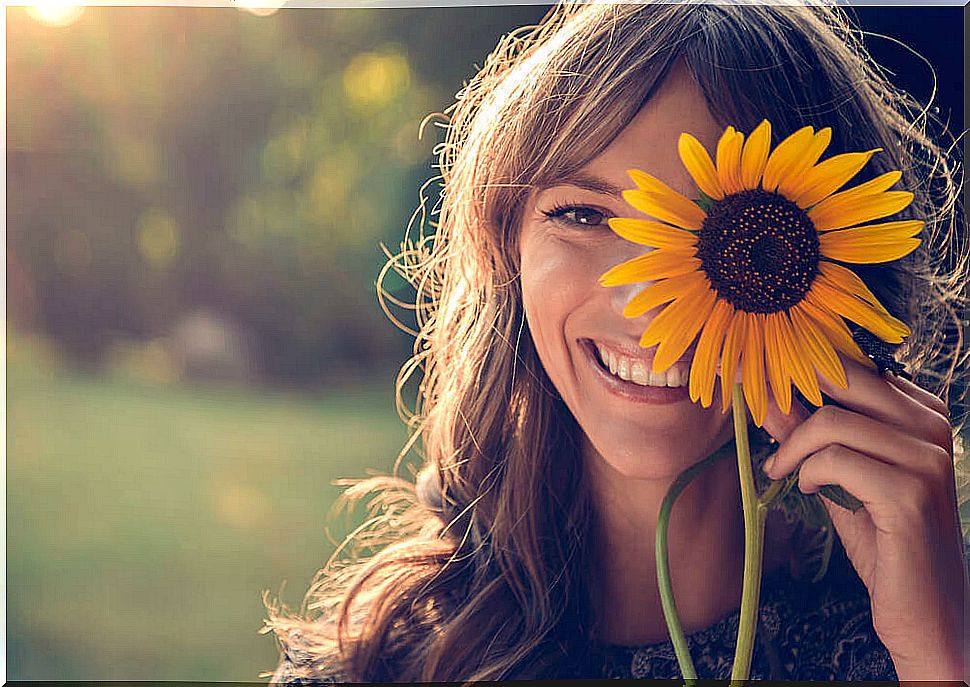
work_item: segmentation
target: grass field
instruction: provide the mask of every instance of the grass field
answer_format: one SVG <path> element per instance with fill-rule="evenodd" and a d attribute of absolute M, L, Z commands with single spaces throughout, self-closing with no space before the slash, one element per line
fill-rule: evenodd
<path fill-rule="evenodd" d="M 272 637 L 258 634 L 264 615 L 260 591 L 277 592 L 285 579 L 284 601 L 297 606 L 313 574 L 333 550 L 323 531 L 327 511 L 340 489 L 329 484 L 335 478 L 364 476 L 366 467 L 389 471 L 407 433 L 394 412 L 390 377 L 351 391 L 318 396 L 153 386 L 67 373 L 37 360 L 25 344 L 7 358 L 8 679 L 256 681 L 258 672 L 276 667 L 277 651 Z M 339 534 L 346 531 L 343 517 L 334 529 Z"/>

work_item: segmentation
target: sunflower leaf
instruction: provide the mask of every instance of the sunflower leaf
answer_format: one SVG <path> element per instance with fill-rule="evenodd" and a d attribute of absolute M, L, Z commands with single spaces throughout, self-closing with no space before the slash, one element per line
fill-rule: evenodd
<path fill-rule="evenodd" d="M 814 494 L 806 494 L 795 488 L 798 481 L 798 472 L 797 470 L 785 477 L 785 483 L 780 493 L 771 503 L 769 507 L 783 512 L 788 521 L 801 521 L 810 529 L 817 530 L 830 524 L 830 519 L 826 510 L 820 499 Z"/>
<path fill-rule="evenodd" d="M 709 196 L 702 191 L 698 189 L 699 197 L 695 201 L 698 206 L 706 212 L 715 204 L 715 199 Z"/>
<path fill-rule="evenodd" d="M 819 490 L 819 496 L 823 496 L 840 506 L 854 513 L 863 507 L 863 503 L 839 485 L 822 485 Z"/>
<path fill-rule="evenodd" d="M 801 564 L 805 570 L 814 570 L 813 582 L 817 582 L 826 574 L 831 556 L 835 533 L 829 514 L 820 498 L 815 494 L 806 494 L 795 488 L 798 482 L 799 474 L 797 469 L 784 478 L 784 484 L 777 496 L 769 504 L 769 509 L 781 511 L 786 522 L 790 523 L 801 522 L 807 530 L 806 535 L 809 539 L 805 542 L 802 552 L 804 558 Z M 766 483 L 771 481 L 765 476 Z M 775 450 L 769 450 L 772 455 Z"/>
<path fill-rule="evenodd" d="M 818 568 L 815 575 L 812 580 L 812 583 L 817 583 L 824 577 L 830 563 L 834 540 L 835 532 L 830 525 L 820 531 L 822 539 L 821 550 L 817 548 L 811 555 L 811 560 L 818 560 Z"/>

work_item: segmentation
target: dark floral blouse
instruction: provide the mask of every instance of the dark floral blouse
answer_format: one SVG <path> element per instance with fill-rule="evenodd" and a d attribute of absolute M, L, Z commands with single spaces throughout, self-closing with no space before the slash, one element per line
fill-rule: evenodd
<path fill-rule="evenodd" d="M 829 569 L 818 583 L 793 579 L 786 565 L 765 575 L 762 584 L 759 621 L 750 679 L 807 680 L 865 680 L 896 681 L 897 677 L 891 657 L 873 629 L 868 593 L 836 538 Z M 577 678 L 638 679 L 678 679 L 679 670 L 672 642 L 631 647 L 612 645 L 591 645 L 578 674 L 549 676 L 554 679 Z M 710 626 L 687 637 L 698 678 L 729 680 L 739 622 L 739 609 Z M 323 664 L 299 649 L 299 637 L 292 637 L 271 683 L 291 686 L 342 682 L 346 679 L 337 667 Z"/>
<path fill-rule="evenodd" d="M 751 665 L 750 679 L 795 680 L 866 680 L 897 681 L 897 676 L 890 655 L 874 631 L 868 593 L 836 539 L 829 568 L 824 578 L 817 583 L 794 581 L 785 565 L 763 578 L 757 637 Z M 591 667 L 597 668 L 600 676 L 608 678 L 679 678 L 679 670 L 672 642 L 667 642 L 639 647 L 602 646 L 591 648 Z M 740 613 L 736 610 L 713 625 L 687 637 L 698 678 L 730 680 Z"/>

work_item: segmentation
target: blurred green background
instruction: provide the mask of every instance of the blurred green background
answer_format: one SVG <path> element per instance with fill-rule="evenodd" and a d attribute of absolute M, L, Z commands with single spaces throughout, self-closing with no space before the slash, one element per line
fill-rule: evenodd
<path fill-rule="evenodd" d="M 502 34 L 544 15 L 540 6 L 359 10 L 252 10 L 157 7 L 7 7 L 7 633 L 8 679 L 252 680 L 277 664 L 276 645 L 259 631 L 264 614 L 260 593 L 269 589 L 294 606 L 334 547 L 322 528 L 338 490 L 330 481 L 390 469 L 407 436 L 394 410 L 392 378 L 410 350 L 410 339 L 391 325 L 376 303 L 375 279 L 385 259 L 379 244 L 397 251 L 424 181 L 437 174 L 430 155 L 442 132 L 430 124 L 419 141 L 419 124 L 429 113 L 445 109 Z M 942 14 L 930 20 L 932 36 L 903 36 L 940 67 L 961 42 L 943 40 L 961 24 Z M 920 23 L 893 13 L 862 16 L 869 25 L 901 32 Z M 962 86 L 944 81 L 940 101 L 962 123 Z M 330 524 L 337 539 L 354 525 L 351 517 Z M 880 57 L 907 66 L 913 58 L 898 50 Z M 392 277 L 385 284 L 406 300 L 409 291 Z M 916 78 L 916 95 L 928 97 L 925 78 Z"/>
<path fill-rule="evenodd" d="M 390 469 L 407 436 L 394 408 L 393 380 L 412 343 L 379 309 L 374 283 L 385 258 L 379 243 L 397 251 L 424 182 L 436 174 L 431 151 L 442 138 L 439 126 L 418 127 L 427 114 L 444 109 L 504 32 L 542 17 L 543 8 L 460 8 L 448 10 L 283 10 L 273 13 L 210 8 L 88 7 L 78 12 L 41 7 L 7 9 L 8 195 L 8 439 L 8 679 L 252 680 L 278 663 L 274 641 L 258 633 L 265 615 L 260 594 L 267 589 L 297 607 L 313 575 L 335 548 L 325 534 L 326 515 L 339 490 L 330 481 Z M 351 527 L 343 517 L 330 527 L 337 539 Z"/>

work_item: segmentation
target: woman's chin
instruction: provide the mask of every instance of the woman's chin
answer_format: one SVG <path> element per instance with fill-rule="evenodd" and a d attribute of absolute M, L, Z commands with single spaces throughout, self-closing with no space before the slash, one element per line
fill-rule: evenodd
<path fill-rule="evenodd" d="M 723 432 L 708 428 L 679 426 L 640 431 L 622 431 L 615 427 L 610 431 L 587 436 L 585 450 L 594 459 L 610 467 L 614 471 L 630 478 L 657 479 L 678 475 L 684 470 L 707 456 L 722 445 Z"/>
<path fill-rule="evenodd" d="M 732 415 L 722 413 L 718 400 L 708 408 L 691 401 L 653 406 L 622 402 L 608 403 L 602 398 L 577 393 L 567 397 L 567 401 L 582 430 L 584 442 L 583 452 L 596 461 L 629 478 L 660 479 L 676 475 L 718 449 L 733 436 Z"/>

